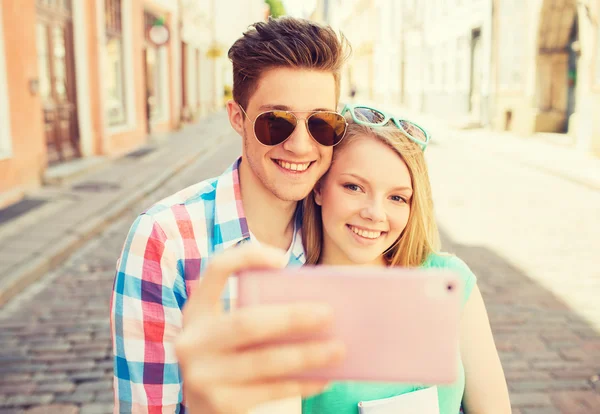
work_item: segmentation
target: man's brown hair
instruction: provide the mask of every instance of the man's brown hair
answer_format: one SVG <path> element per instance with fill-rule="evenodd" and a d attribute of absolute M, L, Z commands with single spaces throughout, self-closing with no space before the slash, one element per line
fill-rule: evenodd
<path fill-rule="evenodd" d="M 333 29 L 328 26 L 322 26 L 309 20 L 287 17 L 282 17 L 275 19 L 271 18 L 266 22 L 259 22 L 252 25 L 232 46 L 229 50 L 228 55 L 233 64 L 233 99 L 247 109 L 249 98 L 256 90 L 259 78 L 266 71 L 280 67 L 326 71 L 333 74 L 336 86 L 336 104 L 339 98 L 341 68 L 350 54 L 350 45 L 342 34 L 338 37 Z"/>

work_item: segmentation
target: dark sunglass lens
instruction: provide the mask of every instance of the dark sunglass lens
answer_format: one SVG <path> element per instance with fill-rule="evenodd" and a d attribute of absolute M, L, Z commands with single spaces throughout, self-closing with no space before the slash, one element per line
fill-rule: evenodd
<path fill-rule="evenodd" d="M 375 124 L 380 124 L 384 121 L 385 117 L 381 112 L 369 108 L 359 107 L 354 109 L 354 115 L 358 120 L 367 122 Z"/>
<path fill-rule="evenodd" d="M 310 133 L 319 144 L 326 146 L 333 146 L 340 142 L 344 135 L 346 130 L 346 124 L 345 120 L 341 115 L 334 113 L 317 113 L 310 116 L 308 120 L 308 128 Z"/>
<path fill-rule="evenodd" d="M 290 113 L 283 111 L 271 111 L 259 115 L 255 122 L 255 134 L 258 140 L 265 145 L 274 146 L 282 143 L 292 134 L 296 126 L 296 118 Z"/>
<path fill-rule="evenodd" d="M 411 122 L 402 120 L 400 123 L 405 132 L 415 139 L 424 143 L 425 143 L 427 139 L 426 136 L 425 132 L 419 127 Z"/>

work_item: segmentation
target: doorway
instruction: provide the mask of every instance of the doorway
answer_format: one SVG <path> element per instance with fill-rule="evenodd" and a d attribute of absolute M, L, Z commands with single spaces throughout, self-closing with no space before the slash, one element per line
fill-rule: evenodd
<path fill-rule="evenodd" d="M 567 110 L 565 124 L 563 132 L 568 132 L 570 119 L 572 115 L 576 112 L 576 90 L 577 86 L 578 64 L 580 53 L 580 46 L 578 32 L 578 18 L 576 13 L 574 19 L 569 37 L 568 50 L 567 79 Z"/>
<path fill-rule="evenodd" d="M 162 89 L 162 79 L 166 70 L 161 54 L 161 47 L 157 46 L 149 40 L 147 34 L 152 26 L 159 20 L 157 16 L 148 11 L 144 11 L 144 33 L 143 64 L 145 77 L 146 113 L 147 130 L 149 135 L 152 129 L 152 125 L 164 116 L 163 102 L 164 98 Z"/>
<path fill-rule="evenodd" d="M 37 0 L 36 44 L 37 48 L 37 59 L 39 71 L 39 91 L 42 101 L 45 136 L 46 140 L 48 161 L 49 165 L 53 165 L 81 157 L 80 143 L 78 126 L 74 61 L 73 29 L 71 0 Z"/>
<path fill-rule="evenodd" d="M 474 120 L 481 120 L 481 88 L 483 72 L 482 71 L 483 67 L 482 64 L 483 60 L 481 34 L 481 28 L 472 29 L 471 42 L 471 63 L 469 103 L 469 111 Z"/>

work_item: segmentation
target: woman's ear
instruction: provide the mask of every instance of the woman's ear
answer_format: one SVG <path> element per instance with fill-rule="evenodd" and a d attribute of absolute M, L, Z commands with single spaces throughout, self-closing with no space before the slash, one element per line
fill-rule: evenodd
<path fill-rule="evenodd" d="M 322 205 L 322 180 L 319 180 L 316 184 L 313 190 L 314 198 L 316 204 L 320 206 Z"/>

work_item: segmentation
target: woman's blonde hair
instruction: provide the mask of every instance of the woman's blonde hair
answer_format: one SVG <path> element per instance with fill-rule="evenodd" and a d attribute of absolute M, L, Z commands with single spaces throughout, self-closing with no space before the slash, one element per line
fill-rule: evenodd
<path fill-rule="evenodd" d="M 410 202 L 410 212 L 407 224 L 397 241 L 384 253 L 386 263 L 391 266 L 416 267 L 422 265 L 430 254 L 440 250 L 440 237 L 434 215 L 431 188 L 428 171 L 423 152 L 419 146 L 404 135 L 395 125 L 380 127 L 369 127 L 355 123 L 351 118 L 347 117 L 348 125 L 346 136 L 334 149 L 332 164 L 350 143 L 359 139 L 374 138 L 379 140 L 398 153 L 407 166 L 410 174 L 413 192 Z M 323 246 L 323 230 L 321 212 L 321 207 L 315 203 L 314 190 L 303 202 L 303 214 L 302 237 L 307 260 L 305 264 L 315 264 L 319 262 Z M 321 180 L 325 180 L 326 174 Z"/>

